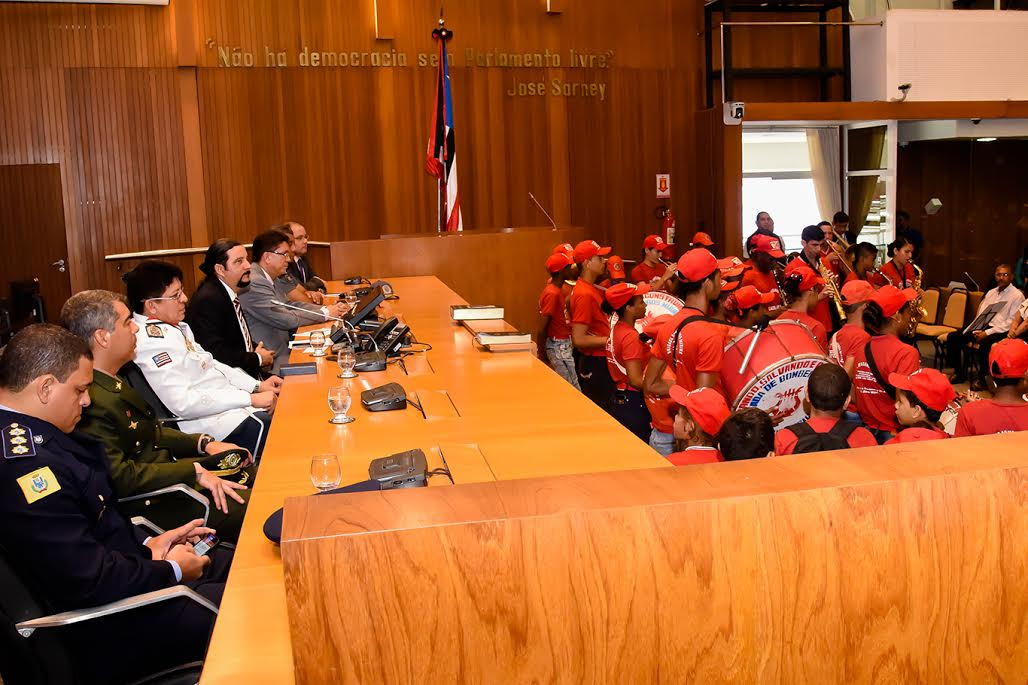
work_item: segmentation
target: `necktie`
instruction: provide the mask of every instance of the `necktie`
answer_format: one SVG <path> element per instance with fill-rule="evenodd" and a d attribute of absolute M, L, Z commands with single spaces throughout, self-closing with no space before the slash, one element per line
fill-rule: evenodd
<path fill-rule="evenodd" d="M 307 281 L 306 277 L 305 270 L 300 259 L 296 259 L 296 264 L 298 271 L 300 275 L 300 280 L 301 284 Z"/>
<path fill-rule="evenodd" d="M 244 343 L 248 352 L 252 352 L 253 348 L 251 336 L 242 311 L 238 299 L 233 299 L 232 302 L 244 339 Z"/>

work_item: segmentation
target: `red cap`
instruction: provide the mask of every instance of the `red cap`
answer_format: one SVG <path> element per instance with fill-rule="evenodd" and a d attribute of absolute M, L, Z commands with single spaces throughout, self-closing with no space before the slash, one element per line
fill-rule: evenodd
<path fill-rule="evenodd" d="M 691 243 L 692 247 L 710 247 L 715 244 L 709 235 L 704 232 L 696 232 L 693 237 Z"/>
<path fill-rule="evenodd" d="M 889 318 L 893 316 L 902 309 L 905 304 L 916 299 L 918 295 L 916 291 L 910 288 L 901 290 L 891 285 L 886 285 L 880 288 L 869 297 L 869 301 L 877 303 L 881 308 L 885 317 Z"/>
<path fill-rule="evenodd" d="M 729 292 L 736 289 L 741 285 L 742 275 L 749 267 L 736 257 L 728 257 L 718 260 L 718 267 L 721 272 L 721 288 L 722 292 Z"/>
<path fill-rule="evenodd" d="M 602 247 L 596 242 L 592 240 L 585 240 L 576 245 L 573 252 L 573 257 L 576 263 L 581 263 L 598 255 L 603 256 L 608 255 L 611 251 L 611 247 Z"/>
<path fill-rule="evenodd" d="M 935 369 L 927 368 L 922 368 L 909 375 L 890 373 L 888 382 L 897 388 L 911 392 L 924 404 L 935 411 L 943 411 L 952 400 L 956 399 L 956 393 L 945 375 Z"/>
<path fill-rule="evenodd" d="M 846 304 L 852 305 L 867 301 L 875 291 L 874 286 L 868 281 L 861 279 L 854 279 L 844 284 L 841 289 L 841 295 Z"/>
<path fill-rule="evenodd" d="M 573 260 L 571 256 L 562 252 L 556 252 L 548 257 L 546 261 L 546 267 L 548 272 L 552 274 L 560 272 L 562 270 L 567 266 L 573 263 Z"/>
<path fill-rule="evenodd" d="M 631 299 L 637 295 L 642 295 L 650 291 L 650 287 L 644 284 L 622 283 L 618 283 L 608 288 L 605 292 L 605 298 L 609 305 L 616 310 L 628 303 Z"/>
<path fill-rule="evenodd" d="M 707 387 L 689 391 L 679 385 L 673 385 L 669 392 L 671 398 L 680 405 L 685 407 L 693 419 L 705 433 L 714 437 L 720 430 L 723 423 L 730 416 L 730 411 L 722 394 L 712 388 Z"/>
<path fill-rule="evenodd" d="M 648 249 L 655 248 L 663 250 L 667 244 L 664 239 L 659 235 L 653 234 L 648 236 L 644 239 L 643 246 L 644 249 Z"/>
<path fill-rule="evenodd" d="M 753 286 L 749 285 L 738 288 L 733 294 L 734 301 L 730 298 L 726 303 L 726 307 L 731 310 L 740 312 L 751 308 L 761 304 L 768 305 L 775 301 L 775 293 L 763 293 Z"/>
<path fill-rule="evenodd" d="M 695 248 L 685 253 L 677 262 L 677 271 L 680 279 L 686 282 L 700 282 L 710 276 L 718 267 L 718 261 L 706 248 Z"/>
<path fill-rule="evenodd" d="M 989 358 L 990 374 L 995 378 L 1023 378 L 1028 371 L 1028 343 L 1019 339 L 1006 339 L 992 346 Z"/>
<path fill-rule="evenodd" d="M 806 265 L 800 265 L 785 269 L 785 278 L 788 280 L 792 279 L 799 280 L 799 292 L 804 293 L 816 288 L 824 285 L 824 281 L 819 275 Z"/>
<path fill-rule="evenodd" d="M 651 339 L 656 339 L 658 333 L 663 326 L 674 316 L 670 314 L 662 314 L 648 321 L 644 319 L 642 332 Z"/>
<path fill-rule="evenodd" d="M 771 236 L 758 233 L 753 240 L 753 245 L 750 251 L 751 253 L 758 252 L 766 252 L 772 257 L 777 259 L 785 257 L 785 254 L 778 239 Z"/>
<path fill-rule="evenodd" d="M 625 270 L 624 263 L 621 257 L 616 255 L 612 255 L 608 258 L 607 265 L 607 269 L 611 279 L 625 279 Z"/>
<path fill-rule="evenodd" d="M 555 246 L 550 254 L 564 253 L 568 255 L 574 261 L 574 247 L 569 243 L 562 243 Z"/>

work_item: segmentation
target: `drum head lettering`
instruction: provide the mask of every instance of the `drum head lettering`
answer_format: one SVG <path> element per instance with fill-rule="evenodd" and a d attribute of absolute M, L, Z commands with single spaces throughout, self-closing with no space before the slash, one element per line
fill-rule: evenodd
<path fill-rule="evenodd" d="M 808 417 L 803 408 L 803 400 L 805 396 L 807 381 L 814 369 L 827 362 L 824 358 L 813 357 L 786 361 L 766 371 L 753 382 L 738 399 L 736 408 L 757 407 L 769 413 L 776 424 L 776 430 L 804 421 Z"/>
<path fill-rule="evenodd" d="M 681 300 L 667 293 L 660 291 L 651 291 L 642 296 L 646 306 L 646 314 L 635 322 L 636 329 L 641 333 L 647 325 L 660 316 L 677 314 L 685 304 Z M 611 316 L 611 328 L 619 321 L 616 313 Z"/>

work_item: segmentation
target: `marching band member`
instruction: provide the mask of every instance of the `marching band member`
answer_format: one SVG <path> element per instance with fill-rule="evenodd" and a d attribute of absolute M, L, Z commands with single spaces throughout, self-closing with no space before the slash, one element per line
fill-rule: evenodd
<path fill-rule="evenodd" d="M 682 386 L 675 385 L 670 388 L 670 395 L 680 408 L 674 420 L 674 437 L 685 445 L 684 450 L 671 454 L 667 460 L 676 466 L 723 462 L 724 458 L 717 448 L 717 437 L 723 423 L 730 416 L 730 410 L 723 396 L 712 388 L 702 388 L 687 392 Z"/>
<path fill-rule="evenodd" d="M 547 259 L 546 267 L 551 277 L 540 296 L 539 303 L 540 325 L 537 341 L 541 343 L 538 347 L 539 358 L 548 363 L 554 371 L 578 390 L 580 390 L 574 361 L 567 301 L 563 293 L 563 288 L 572 273 L 573 265 L 573 258 L 565 252 L 556 252 Z"/>
<path fill-rule="evenodd" d="M 701 231 L 699 231 L 694 234 L 690 243 L 690 248 L 697 248 L 702 247 L 707 249 L 713 253 L 713 249 L 715 244 L 710 235 Z"/>
<path fill-rule="evenodd" d="M 884 444 L 888 444 L 949 438 L 939 421 L 948 404 L 956 398 L 956 394 L 947 378 L 936 369 L 922 368 L 910 374 L 901 374 L 893 373 L 889 375 L 889 383 L 895 387 L 897 396 L 895 407 L 897 422 L 905 428 Z"/>
<path fill-rule="evenodd" d="M 630 281 L 636 283 L 645 283 L 655 290 L 660 290 L 674 272 L 674 264 L 666 265 L 661 260 L 662 252 L 667 245 L 660 235 L 653 234 L 646 237 L 643 242 L 643 260 L 633 268 L 630 274 Z"/>
<path fill-rule="evenodd" d="M 644 374 L 650 355 L 650 347 L 641 340 L 634 323 L 646 314 L 646 305 L 642 296 L 650 290 L 646 284 L 619 283 L 607 289 L 602 307 L 605 314 L 617 314 L 618 320 L 611 330 L 606 347 L 606 358 L 609 372 L 614 384 L 611 405 L 611 415 L 642 440 L 648 442 L 651 431 L 650 414 L 643 397 Z"/>
<path fill-rule="evenodd" d="M 862 242 L 853 246 L 853 269 L 847 273 L 843 284 L 856 280 L 863 280 L 873 284 L 878 277 L 875 267 L 877 259 L 878 253 L 876 246 L 868 242 Z"/>
<path fill-rule="evenodd" d="M 991 399 L 985 399 L 964 405 L 960 410 L 955 430 L 954 437 L 991 434 L 1003 432 L 1028 430 L 1028 401 L 1024 400 L 1025 377 L 1028 372 L 1028 343 L 1018 339 L 1006 339 L 993 346 L 989 356 L 989 371 L 995 383 L 996 388 Z"/>
<path fill-rule="evenodd" d="M 854 380 L 857 408 L 863 422 L 881 444 L 892 438 L 899 429 L 895 411 L 896 396 L 895 389 L 889 380 L 891 374 L 911 374 L 920 367 L 920 355 L 916 348 L 902 342 L 898 336 L 908 330 L 911 314 L 911 302 L 918 297 L 913 289 L 901 290 L 887 284 L 871 295 L 862 315 L 865 329 L 871 338 L 856 354 L 856 371 Z"/>
<path fill-rule="evenodd" d="M 752 286 L 742 286 L 731 292 L 725 301 L 724 306 L 729 315 L 729 319 L 738 325 L 747 328 L 751 328 L 759 323 L 760 319 L 768 315 L 768 306 L 775 301 L 776 297 L 773 293 L 763 293 Z"/>
<path fill-rule="evenodd" d="M 863 348 L 870 339 L 870 335 L 865 331 L 863 321 L 863 312 L 875 288 L 864 279 L 847 282 L 842 288 L 841 295 L 846 305 L 847 321 L 832 337 L 828 349 L 830 361 L 844 368 L 852 381 L 855 373 L 857 351 Z"/>
<path fill-rule="evenodd" d="M 778 239 L 763 235 L 756 235 L 750 250 L 750 258 L 745 265 L 752 267 L 743 274 L 742 286 L 752 286 L 760 292 L 772 294 L 774 298 L 768 307 L 770 313 L 775 316 L 784 306 L 775 272 L 775 261 L 784 258 L 785 254 Z"/>
<path fill-rule="evenodd" d="M 915 283 L 917 275 L 911 261 L 915 247 L 911 240 L 902 236 L 897 238 L 888 247 L 888 254 L 891 259 L 881 269 L 876 279 L 876 285 L 880 286 L 888 284 L 900 289 L 911 288 Z"/>
<path fill-rule="evenodd" d="M 816 226 L 808 226 L 803 229 L 801 236 L 802 250 L 797 258 L 791 261 L 786 267 L 786 273 L 790 272 L 789 268 L 797 264 L 804 264 L 816 274 L 821 275 L 822 266 L 830 270 L 838 282 L 837 266 L 832 265 L 829 260 L 825 260 L 822 251 L 825 235 L 824 231 Z M 811 312 L 811 316 L 821 322 L 826 332 L 834 331 L 838 327 L 833 316 L 833 311 L 826 292 L 824 297 L 820 298 Z"/>
<path fill-rule="evenodd" d="M 572 343 L 581 354 L 579 361 L 579 384 L 584 394 L 597 405 L 608 411 L 613 385 L 607 366 L 605 349 L 610 331 L 609 319 L 602 311 L 603 293 L 595 282 L 604 272 L 606 261 L 605 257 L 611 252 L 611 247 L 602 247 L 593 240 L 584 240 L 574 247 L 574 258 L 579 270 L 579 277 L 570 297 L 571 333 Z"/>
<path fill-rule="evenodd" d="M 828 344 L 827 331 L 824 325 L 812 315 L 819 303 L 823 301 L 822 293 L 824 282 L 819 275 L 805 265 L 799 265 L 794 262 L 785 272 L 784 291 L 791 303 L 790 307 L 779 315 L 778 320 L 793 320 L 803 324 L 809 328 L 822 350 L 827 351 Z"/>
<path fill-rule="evenodd" d="M 844 412 L 851 397 L 852 383 L 847 374 L 839 367 L 833 364 L 822 364 L 813 370 L 807 382 L 807 398 L 811 407 L 810 418 L 801 423 L 788 426 L 778 431 L 775 436 L 775 455 L 784 455 L 873 446 L 878 444 L 870 432 L 844 417 Z"/>
<path fill-rule="evenodd" d="M 626 273 L 623 259 L 620 256 L 611 254 L 607 259 L 605 277 L 599 284 L 601 288 L 607 289 L 613 285 L 626 282 Z"/>

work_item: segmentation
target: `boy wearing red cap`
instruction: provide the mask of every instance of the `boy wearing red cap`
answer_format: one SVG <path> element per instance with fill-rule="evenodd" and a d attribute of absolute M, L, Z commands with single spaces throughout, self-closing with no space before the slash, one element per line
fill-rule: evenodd
<path fill-rule="evenodd" d="M 675 441 L 673 433 L 673 423 L 679 406 L 669 397 L 660 397 L 647 392 L 644 396 L 651 419 L 651 431 L 649 439 L 649 446 L 666 458 L 674 451 Z M 647 345 L 651 344 L 656 337 L 661 327 L 671 318 L 671 314 L 664 314 L 644 324 L 642 339 Z M 670 383 L 674 384 L 674 375 L 666 367 L 662 378 Z"/>
<path fill-rule="evenodd" d="M 598 284 L 605 289 L 617 284 L 626 282 L 626 276 L 624 263 L 621 257 L 613 254 L 608 257 L 606 264 L 606 277 Z"/>
<path fill-rule="evenodd" d="M 808 379 L 807 395 L 811 408 L 810 418 L 801 423 L 788 426 L 778 431 L 775 436 L 775 455 L 796 454 L 861 447 L 878 446 L 877 441 L 871 433 L 856 424 L 841 418 L 850 399 L 852 386 L 850 378 L 842 368 L 833 364 L 822 364 L 813 371 Z"/>
<path fill-rule="evenodd" d="M 563 287 L 572 273 L 573 263 L 572 258 L 564 252 L 555 252 L 546 260 L 546 267 L 551 277 L 541 294 L 539 302 L 540 324 L 537 339 L 540 359 L 550 364 L 554 371 L 580 391 L 573 356 L 573 348 L 571 342 L 571 330 L 566 298 L 563 292 Z"/>
<path fill-rule="evenodd" d="M 899 423 L 906 428 L 884 444 L 894 444 L 906 442 L 941 439 L 950 437 L 939 424 L 942 413 L 950 402 L 957 396 L 947 377 L 935 369 L 923 368 L 908 375 L 894 373 L 889 376 L 889 383 L 896 388 L 897 399 L 895 405 L 896 416 Z"/>
<path fill-rule="evenodd" d="M 862 421 L 881 444 L 892 438 L 899 428 L 895 408 L 896 397 L 895 389 L 888 380 L 891 374 L 909 375 L 920 367 L 920 355 L 916 348 L 902 342 L 898 336 L 908 329 L 911 313 L 909 303 L 918 297 L 912 289 L 900 290 L 892 286 L 884 286 L 870 296 L 862 316 L 865 329 L 871 337 L 864 347 L 858 350 L 855 358 L 856 366 L 854 381 L 856 405 Z"/>
<path fill-rule="evenodd" d="M 954 437 L 992 434 L 996 433 L 1028 430 L 1028 402 L 1024 400 L 1025 377 L 1028 372 L 1028 343 L 1020 339 L 1012 338 L 996 343 L 989 352 L 989 371 L 996 385 L 993 397 L 968 404 L 961 408 L 957 421 Z"/>
<path fill-rule="evenodd" d="M 729 293 L 724 305 L 730 320 L 743 327 L 750 328 L 758 325 L 762 317 L 768 316 L 767 307 L 775 301 L 776 295 L 769 293 L 762 293 L 752 286 L 742 286 Z"/>
<path fill-rule="evenodd" d="M 675 374 L 676 383 L 689 390 L 704 387 L 714 387 L 720 391 L 720 373 L 723 361 L 724 327 L 695 317 L 706 317 L 712 302 L 717 300 L 720 293 L 721 278 L 717 260 L 709 251 L 699 248 L 688 252 L 678 260 L 676 272 L 678 280 L 675 295 L 683 300 L 685 306 L 666 323 L 657 334 L 650 362 L 647 366 L 645 381 L 646 391 L 659 396 L 668 396 L 671 385 L 662 378 L 664 369 L 669 366 Z"/>
<path fill-rule="evenodd" d="M 831 338 L 828 351 L 830 361 L 844 368 L 851 379 L 854 377 L 857 350 L 863 347 L 870 340 L 870 336 L 864 329 L 862 316 L 868 300 L 874 292 L 874 288 L 868 281 L 856 279 L 847 282 L 841 289 L 841 295 L 846 307 L 847 321 Z"/>
<path fill-rule="evenodd" d="M 698 231 L 693 236 L 690 245 L 691 248 L 705 248 L 712 251 L 711 248 L 713 248 L 715 244 L 712 239 L 706 232 Z"/>
<path fill-rule="evenodd" d="M 741 286 L 742 277 L 747 268 L 736 256 L 718 260 L 718 267 L 721 274 L 721 291 L 717 300 L 712 306 L 712 318 L 723 320 L 727 322 L 730 321 L 730 312 L 726 307 L 726 303 L 731 294 Z M 730 335 L 731 331 L 725 328 L 726 335 Z"/>
<path fill-rule="evenodd" d="M 650 417 L 643 394 L 644 373 L 651 349 L 641 339 L 634 323 L 647 313 L 642 295 L 649 291 L 649 286 L 624 283 L 611 286 L 605 293 L 605 301 L 601 307 L 606 314 L 617 314 L 618 320 L 612 328 L 606 347 L 606 357 L 609 372 L 614 384 L 611 402 L 611 413 L 619 422 L 644 441 L 649 442 L 651 428 Z"/>
<path fill-rule="evenodd" d="M 636 283 L 645 283 L 655 290 L 659 290 L 674 272 L 673 265 L 664 265 L 661 260 L 662 252 L 667 245 L 661 236 L 655 234 L 645 237 L 643 244 L 643 260 L 633 268 L 630 274 L 630 281 Z"/>
<path fill-rule="evenodd" d="M 606 255 L 610 254 L 611 247 L 602 247 L 594 241 L 587 240 L 579 243 L 574 250 L 574 259 L 579 269 L 579 277 L 570 297 L 571 340 L 581 354 L 578 372 L 579 385 L 586 396 L 603 409 L 609 411 L 613 385 L 607 366 L 605 349 L 610 331 L 609 318 L 602 312 L 601 305 L 604 300 L 602 292 L 595 283 L 605 270 Z"/>
<path fill-rule="evenodd" d="M 757 233 L 754 238 L 750 252 L 750 258 L 745 264 L 751 267 L 743 276 L 742 285 L 755 287 L 760 292 L 773 294 L 775 298 L 773 302 L 769 304 L 769 312 L 775 315 L 781 310 L 783 303 L 774 270 L 776 260 L 786 257 L 780 242 L 777 238 Z"/>
<path fill-rule="evenodd" d="M 778 320 L 794 320 L 807 326 L 810 330 L 823 352 L 827 352 L 828 343 L 827 336 L 827 330 L 821 321 L 811 315 L 822 300 L 821 294 L 825 282 L 813 271 L 802 264 L 797 265 L 794 261 L 786 271 L 783 287 L 785 295 L 791 303 L 790 307 L 779 315 Z"/>
<path fill-rule="evenodd" d="M 670 397 L 680 406 L 674 422 L 674 437 L 685 444 L 685 450 L 671 454 L 668 458 L 669 462 L 676 466 L 720 462 L 725 460 L 716 447 L 717 436 L 725 419 L 731 414 L 723 396 L 712 388 L 701 388 L 690 392 L 681 386 L 675 385 L 670 388 Z"/>

